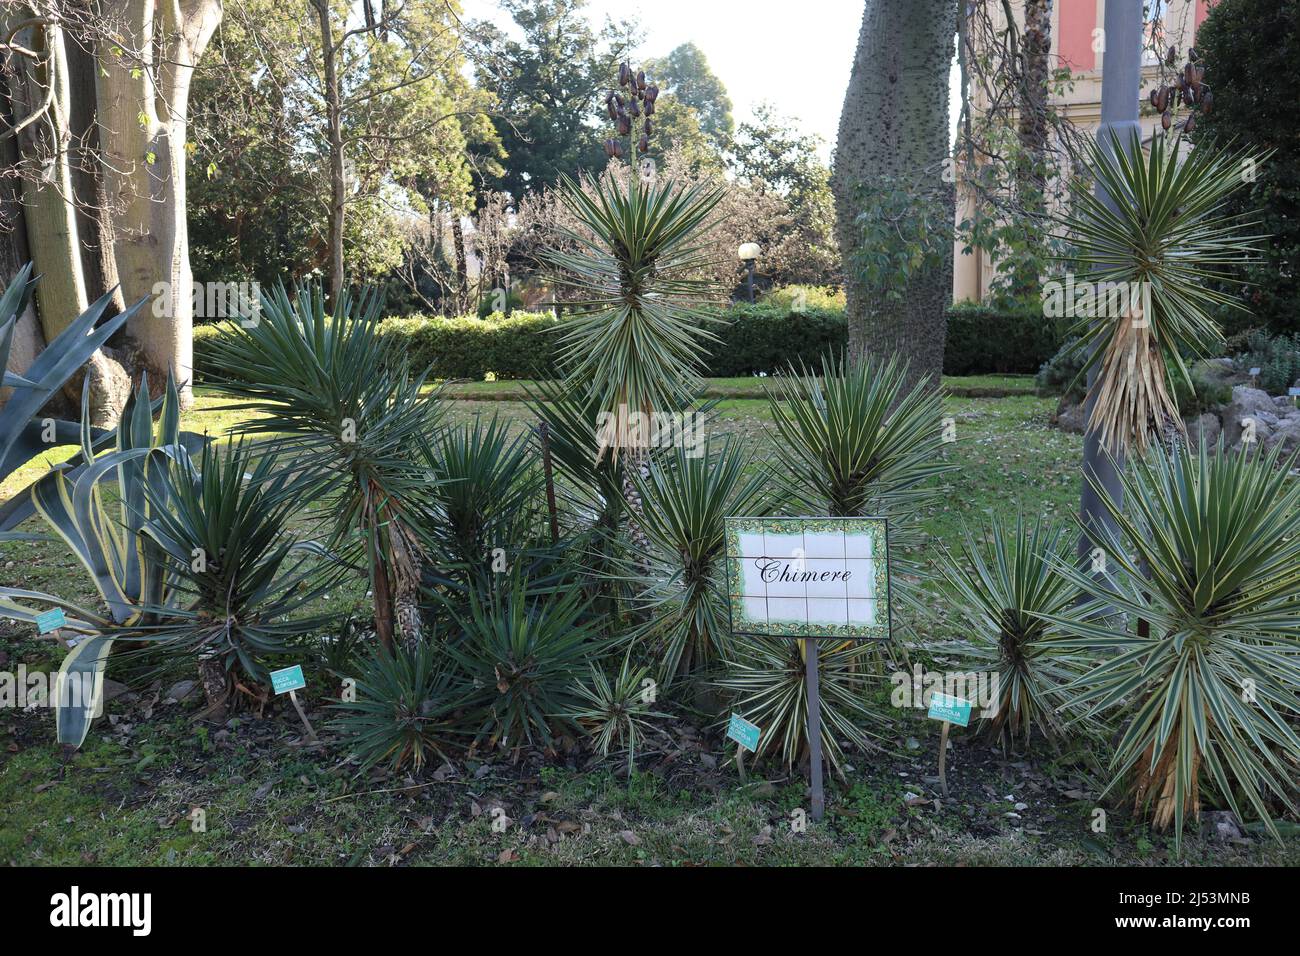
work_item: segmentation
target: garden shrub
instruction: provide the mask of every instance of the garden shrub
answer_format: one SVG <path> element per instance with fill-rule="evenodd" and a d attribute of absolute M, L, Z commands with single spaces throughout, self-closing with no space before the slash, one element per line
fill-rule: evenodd
<path fill-rule="evenodd" d="M 1086 390 L 1086 379 L 1080 374 L 1084 365 L 1086 356 L 1079 346 L 1079 340 L 1075 337 L 1069 337 L 1060 347 L 1039 369 L 1035 382 L 1041 395 L 1062 395 L 1066 404 L 1074 404 L 1082 401 Z"/>
<path fill-rule="evenodd" d="M 986 373 L 1034 373 L 1055 354 L 1063 339 L 1060 323 L 1043 315 L 1041 307 L 1037 304 L 1008 308 L 962 303 L 949 310 L 944 362 L 944 375 L 966 375 Z"/>
<path fill-rule="evenodd" d="M 1253 330 L 1240 337 L 1235 337 L 1238 351 L 1238 364 L 1243 368 L 1259 367 L 1261 371 L 1257 379 L 1258 386 L 1271 394 L 1282 395 L 1300 378 L 1300 336 L 1283 335 L 1273 336 L 1261 330 Z"/>
<path fill-rule="evenodd" d="M 760 300 L 761 304 L 791 311 L 803 311 L 808 309 L 831 310 L 843 310 L 845 306 L 845 294 L 842 289 L 811 285 L 792 284 L 774 288 L 762 294 Z"/>

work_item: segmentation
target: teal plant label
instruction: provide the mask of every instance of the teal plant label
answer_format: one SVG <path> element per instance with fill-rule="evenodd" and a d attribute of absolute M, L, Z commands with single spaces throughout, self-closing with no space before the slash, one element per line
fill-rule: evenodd
<path fill-rule="evenodd" d="M 271 672 L 272 687 L 276 695 L 305 688 L 306 684 L 301 665 L 294 666 Z"/>
<path fill-rule="evenodd" d="M 1257 377 L 1261 371 L 1261 367 L 1253 367 L 1249 370 L 1249 374 L 1253 377 Z"/>
<path fill-rule="evenodd" d="M 65 626 L 66 618 L 62 608 L 54 608 L 36 616 L 35 621 L 39 634 L 45 634 Z"/>
<path fill-rule="evenodd" d="M 935 692 L 931 697 L 928 718 L 945 721 L 964 727 L 968 725 L 972 707 L 971 701 L 943 693 Z"/>
<path fill-rule="evenodd" d="M 758 726 L 733 713 L 730 718 L 727 730 L 727 738 L 734 741 L 749 751 L 753 752 L 757 750 L 761 732 Z"/>
<path fill-rule="evenodd" d="M 762 518 L 726 517 L 725 528 L 729 604 L 732 632 L 800 638 L 841 638 L 861 640 L 888 640 L 890 631 L 889 568 L 886 519 L 877 517 L 855 518 Z"/>

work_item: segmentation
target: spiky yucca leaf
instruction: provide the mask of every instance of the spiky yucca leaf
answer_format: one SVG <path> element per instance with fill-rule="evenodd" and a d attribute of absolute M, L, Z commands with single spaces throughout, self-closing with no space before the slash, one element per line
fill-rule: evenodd
<path fill-rule="evenodd" d="M 820 377 L 803 367 L 773 381 L 768 399 L 779 438 L 777 475 L 792 501 L 808 513 L 840 517 L 889 517 L 891 566 L 897 573 L 892 592 L 911 605 L 917 601 L 909 582 L 921 572 L 909 555 L 917 552 L 921 543 L 917 518 L 921 509 L 942 494 L 943 488 L 935 479 L 954 468 L 942 462 L 941 396 L 923 380 L 906 392 L 907 368 L 894 357 L 883 362 L 869 356 L 855 365 L 830 356 L 823 359 Z"/>
<path fill-rule="evenodd" d="M 995 516 L 985 534 L 978 538 L 967 530 L 955 556 L 945 548 L 939 565 L 951 599 L 970 626 L 954 651 L 966 667 L 973 661 L 995 675 L 997 697 L 989 713 L 983 713 L 978 728 L 991 736 L 1029 739 L 1035 729 L 1048 736 L 1059 736 L 1065 729 L 1057 711 L 1062 702 L 1061 688 L 1075 680 L 1089 665 L 1085 656 L 1054 645 L 1050 640 L 1059 629 L 1042 615 L 1060 615 L 1076 601 L 1079 589 L 1056 570 L 1075 548 L 1058 526 L 1040 521 L 1032 526 L 1019 514 L 1012 529 Z"/>
<path fill-rule="evenodd" d="M 1182 356 L 1217 354 L 1223 335 L 1210 314 L 1221 306 L 1241 308 L 1240 302 L 1219 287 L 1236 281 L 1231 270 L 1257 254 L 1262 237 L 1249 234 L 1249 226 L 1224 214 L 1226 199 L 1243 184 L 1243 170 L 1260 157 L 1200 144 L 1182 159 L 1176 143 L 1156 134 L 1146 155 L 1137 136 L 1088 146 L 1089 169 L 1119 208 L 1112 210 L 1094 194 L 1082 191 L 1065 223 L 1076 247 L 1077 281 L 1090 283 L 1100 292 L 1108 282 L 1125 291 L 1104 309 L 1092 308 L 1070 332 L 1080 337 L 1080 351 L 1089 357 L 1084 370 L 1100 363 L 1089 427 L 1099 432 L 1104 448 L 1145 450 L 1151 436 L 1170 426 L 1182 428 L 1174 394 L 1174 375 L 1190 386 L 1190 374 Z"/>
<path fill-rule="evenodd" d="M 613 414 L 677 409 L 689 404 L 699 390 L 699 364 L 714 336 L 705 326 L 714 319 L 697 308 L 702 301 L 717 298 L 719 291 L 712 282 L 693 275 L 709 260 L 697 237 L 723 195 L 720 189 L 647 180 L 629 171 L 620 176 L 611 174 L 583 186 L 566 177 L 560 180 L 563 200 L 580 225 L 580 231 L 564 229 L 562 235 L 575 251 L 549 251 L 545 257 L 558 274 L 556 279 L 574 289 L 578 299 L 570 317 L 562 325 L 562 353 L 567 380 L 572 386 L 589 390 L 601 410 Z M 614 455 L 627 444 L 621 434 L 611 443 Z"/>
<path fill-rule="evenodd" d="M 583 703 L 567 716 L 590 733 L 594 747 L 605 757 L 615 748 L 627 751 L 629 776 L 635 768 L 635 754 L 649 724 L 649 718 L 668 716 L 652 710 L 657 696 L 656 687 L 649 667 L 632 665 L 630 651 L 624 655 L 619 671 L 611 676 L 602 667 L 592 664 L 590 683 L 578 681 L 574 689 Z"/>
<path fill-rule="evenodd" d="M 1123 707 L 1126 724 L 1113 758 L 1114 783 L 1130 781 L 1138 807 L 1154 812 L 1156 826 L 1175 825 L 1178 840 L 1188 814 L 1199 814 L 1201 786 L 1207 786 L 1240 815 L 1240 799 L 1273 829 L 1267 801 L 1273 799 L 1295 811 L 1296 764 L 1300 742 L 1293 725 L 1300 708 L 1300 486 L 1280 467 L 1280 447 L 1265 457 L 1209 449 L 1204 443 L 1135 461 L 1122 476 L 1124 508 L 1099 492 L 1119 530 L 1101 533 L 1095 541 L 1105 554 L 1108 576 L 1093 575 L 1067 561 L 1057 565 L 1060 573 L 1096 599 L 1052 620 L 1068 631 L 1060 646 L 1105 652 L 1107 658 L 1068 687 L 1072 706 L 1096 713 Z M 1148 622 L 1148 636 L 1135 626 L 1138 620 Z M 1106 607 L 1125 615 L 1103 617 Z"/>
<path fill-rule="evenodd" d="M 806 654 L 812 650 L 818 653 L 822 749 L 830 767 L 843 779 L 843 739 L 864 751 L 872 745 L 868 726 L 884 727 L 888 720 L 868 708 L 867 699 L 873 678 L 869 676 L 872 648 L 869 642 L 839 642 L 738 635 L 732 656 L 726 660 L 726 675 L 717 683 L 735 695 L 733 709 L 762 729 L 756 757 L 776 755 L 789 769 L 808 754 L 807 717 Z"/>
<path fill-rule="evenodd" d="M 633 478 L 643 506 L 641 524 L 651 548 L 646 558 L 640 602 L 647 615 L 646 623 L 635 630 L 633 638 L 648 642 L 661 664 L 660 675 L 666 685 L 678 677 L 706 670 L 731 651 L 725 560 L 725 517 L 732 515 L 762 515 L 769 509 L 762 472 L 744 475 L 753 458 L 731 437 L 695 448 L 677 447 L 649 461 L 646 475 Z"/>

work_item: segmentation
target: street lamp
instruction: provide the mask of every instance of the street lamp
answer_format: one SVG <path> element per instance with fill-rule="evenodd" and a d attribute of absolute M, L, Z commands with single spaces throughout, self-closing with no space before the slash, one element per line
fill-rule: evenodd
<path fill-rule="evenodd" d="M 738 258 L 747 265 L 747 296 L 750 303 L 754 303 L 754 277 L 755 263 L 761 252 L 759 244 L 747 241 L 738 247 Z"/>

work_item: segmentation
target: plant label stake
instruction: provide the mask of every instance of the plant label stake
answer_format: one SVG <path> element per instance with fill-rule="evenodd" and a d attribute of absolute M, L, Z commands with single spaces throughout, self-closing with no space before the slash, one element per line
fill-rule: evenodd
<path fill-rule="evenodd" d="M 968 726 L 971 710 L 971 702 L 951 695 L 935 692 L 931 697 L 928 717 L 942 721 L 939 748 L 938 775 L 943 798 L 948 798 L 945 767 L 949 729 L 953 722 L 963 727 Z"/>
<path fill-rule="evenodd" d="M 275 694 L 279 695 L 287 692 L 293 705 L 313 742 L 319 741 L 316 734 L 296 696 L 296 690 L 305 688 L 306 684 L 301 665 L 294 666 L 271 672 L 272 685 Z"/>
<path fill-rule="evenodd" d="M 746 748 L 752 752 L 757 750 L 761 734 L 760 728 L 756 725 L 733 713 L 730 717 L 727 730 L 727 738 L 734 741 L 738 744 L 736 758 L 737 765 L 740 778 L 743 784 L 745 777 L 743 755 Z"/>
<path fill-rule="evenodd" d="M 63 609 L 56 607 L 40 614 L 35 617 L 35 621 L 39 634 L 43 635 L 62 628 L 66 623 L 66 618 Z"/>
<path fill-rule="evenodd" d="M 819 638 L 843 641 L 890 640 L 889 562 L 886 519 L 877 517 L 842 518 L 820 517 L 782 518 L 726 517 L 725 528 L 730 623 L 733 634 L 779 636 L 802 641 L 805 661 L 806 716 L 812 817 L 817 822 L 824 816 L 824 793 L 819 666 Z"/>

